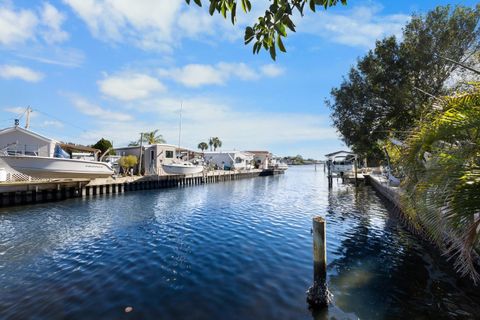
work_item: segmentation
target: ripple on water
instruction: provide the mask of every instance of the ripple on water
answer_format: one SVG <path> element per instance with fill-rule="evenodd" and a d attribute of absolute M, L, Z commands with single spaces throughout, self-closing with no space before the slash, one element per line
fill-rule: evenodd
<path fill-rule="evenodd" d="M 415 318 L 426 314 L 438 318 L 472 318 L 479 313 L 479 293 L 454 278 L 448 265 L 432 250 L 403 230 L 368 186 L 357 189 L 334 181 L 334 189 L 328 190 L 323 172 L 314 172 L 312 167 L 290 168 L 285 176 L 261 178 L 198 186 L 190 188 L 148 191 L 88 199 L 76 199 L 57 203 L 0 210 L 0 314 L 6 318 L 30 318 L 33 311 L 38 319 L 122 318 L 126 306 L 134 307 L 131 315 L 137 318 L 172 319 L 306 319 L 312 317 L 305 304 L 305 292 L 312 280 L 311 218 L 317 214 L 327 217 L 328 268 L 329 286 L 335 297 L 335 305 L 327 311 L 331 317 L 376 319 L 391 318 Z"/>

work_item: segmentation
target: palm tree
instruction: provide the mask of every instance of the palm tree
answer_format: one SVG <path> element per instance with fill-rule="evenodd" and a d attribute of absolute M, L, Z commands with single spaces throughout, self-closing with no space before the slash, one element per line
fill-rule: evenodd
<path fill-rule="evenodd" d="M 213 143 L 214 145 L 213 138 L 212 137 L 210 138 L 208 143 L 210 147 L 210 151 L 212 151 Z"/>
<path fill-rule="evenodd" d="M 161 134 L 158 134 L 157 136 L 158 129 L 155 130 L 150 132 L 147 132 L 143 133 L 143 142 L 149 144 L 157 144 L 166 143 L 166 141 Z"/>
<path fill-rule="evenodd" d="M 161 134 L 157 135 L 158 129 L 157 130 L 153 130 L 155 131 L 141 133 L 141 142 L 140 139 L 139 139 L 135 141 L 131 141 L 128 145 L 129 146 L 139 146 L 142 144 L 157 144 L 166 143 L 166 141 Z"/>
<path fill-rule="evenodd" d="M 217 137 L 213 137 L 212 139 L 211 137 L 212 146 L 213 144 L 214 151 L 216 151 L 216 149 L 221 147 L 222 145 L 222 141 Z"/>
<path fill-rule="evenodd" d="M 464 275 L 470 275 L 474 281 L 480 280 L 480 276 L 474 268 L 480 247 L 480 107 L 480 82 L 474 85 L 473 91 L 443 98 L 444 102 L 440 111 L 434 110 L 422 120 L 406 141 L 406 148 L 402 154 L 400 162 L 405 175 L 405 180 L 402 185 L 406 192 L 402 197 L 405 213 L 409 222 L 445 251 L 448 256 L 454 259 L 454 264 L 458 271 Z"/>
<path fill-rule="evenodd" d="M 202 142 L 198 144 L 198 149 L 202 150 L 202 152 L 205 150 L 207 150 L 209 146 L 206 142 Z"/>

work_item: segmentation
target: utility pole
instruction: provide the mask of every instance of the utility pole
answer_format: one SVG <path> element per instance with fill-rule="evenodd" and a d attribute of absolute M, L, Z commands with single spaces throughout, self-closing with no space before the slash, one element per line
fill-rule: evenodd
<path fill-rule="evenodd" d="M 30 114 L 32 110 L 29 105 L 26 110 L 26 120 L 25 129 L 29 129 L 30 125 Z"/>
<path fill-rule="evenodd" d="M 143 144 L 143 133 L 140 133 L 140 148 L 139 163 L 139 167 L 138 165 L 139 170 L 138 170 L 139 175 L 141 175 L 142 163 Z"/>

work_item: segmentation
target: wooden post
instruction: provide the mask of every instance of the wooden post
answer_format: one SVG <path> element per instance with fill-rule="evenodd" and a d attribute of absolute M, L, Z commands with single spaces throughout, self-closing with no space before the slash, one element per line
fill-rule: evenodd
<path fill-rule="evenodd" d="M 312 308 L 319 308 L 327 307 L 332 300 L 332 296 L 328 289 L 326 281 L 326 265 L 327 267 L 326 258 L 326 224 L 324 219 L 320 217 L 315 217 L 313 220 L 312 234 L 313 232 L 313 250 L 314 278 L 313 285 L 307 290 L 307 301 Z"/>
<path fill-rule="evenodd" d="M 355 182 L 355 186 L 358 186 L 357 175 L 357 157 L 355 154 L 354 165 L 354 170 Z"/>

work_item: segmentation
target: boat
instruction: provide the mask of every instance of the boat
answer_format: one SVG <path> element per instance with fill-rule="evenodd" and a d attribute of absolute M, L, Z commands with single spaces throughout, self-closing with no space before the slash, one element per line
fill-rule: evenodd
<path fill-rule="evenodd" d="M 99 178 L 112 176 L 114 172 L 108 163 L 94 161 L 63 158 L 56 158 L 26 155 L 1 155 L 0 159 L 13 169 L 19 172 L 35 178 Z"/>
<path fill-rule="evenodd" d="M 15 119 L 14 126 L 0 130 L 0 145 L 3 147 L 0 150 L 0 162 L 16 171 L 31 177 L 38 178 L 96 178 L 113 176 L 114 172 L 109 164 L 103 162 L 95 161 L 96 157 L 94 154 L 90 159 L 85 159 L 86 153 L 76 154 L 81 159 L 72 159 L 70 154 L 63 150 L 62 146 L 78 148 L 78 146 L 66 144 L 44 136 L 29 130 L 30 116 L 31 109 L 30 107 L 25 111 L 27 115 L 25 128 L 19 127 L 19 120 Z M 99 151 L 91 148 L 82 147 L 81 149 L 92 149 L 89 151 Z"/>
<path fill-rule="evenodd" d="M 278 162 L 276 165 L 276 168 L 279 170 L 286 170 L 288 169 L 288 165 L 287 164 L 282 162 Z"/>
<path fill-rule="evenodd" d="M 179 160 L 175 160 L 180 162 L 163 163 L 162 166 L 163 170 L 168 174 L 183 175 L 201 173 L 204 169 L 204 165 L 196 165 L 191 162 L 187 161 Z M 180 108 L 179 136 L 178 149 L 180 149 L 181 141 L 182 116 L 183 101 L 182 101 Z"/>
<path fill-rule="evenodd" d="M 275 169 L 278 170 L 284 171 L 288 169 L 288 165 L 280 158 L 274 158 L 270 160 L 270 163 L 269 168 Z"/>
<path fill-rule="evenodd" d="M 339 151 L 325 155 L 327 158 L 326 164 L 328 169 L 328 174 L 331 175 L 335 174 L 337 176 L 342 176 L 347 173 L 354 171 L 354 166 L 356 159 L 356 155 L 349 151 Z"/>
<path fill-rule="evenodd" d="M 200 173 L 203 171 L 204 167 L 200 165 L 195 165 L 190 162 L 183 162 L 179 163 L 162 164 L 163 169 L 166 173 L 171 174 L 183 175 Z"/>

